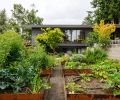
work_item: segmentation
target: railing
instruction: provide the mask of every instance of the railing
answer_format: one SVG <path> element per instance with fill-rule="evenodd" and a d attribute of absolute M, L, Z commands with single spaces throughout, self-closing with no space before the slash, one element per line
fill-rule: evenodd
<path fill-rule="evenodd" d="M 114 39 L 116 40 L 111 40 L 111 44 L 120 44 L 120 39 Z"/>
<path fill-rule="evenodd" d="M 110 45 L 112 47 L 116 47 L 114 46 L 120 47 L 120 39 L 114 39 L 116 40 L 111 40 Z"/>

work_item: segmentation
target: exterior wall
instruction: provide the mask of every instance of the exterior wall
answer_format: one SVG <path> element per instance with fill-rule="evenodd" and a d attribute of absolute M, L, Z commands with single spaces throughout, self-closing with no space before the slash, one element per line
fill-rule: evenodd
<path fill-rule="evenodd" d="M 84 50 L 87 46 L 84 42 L 76 42 L 72 41 L 70 42 L 68 41 L 67 43 L 63 42 L 64 43 L 59 44 L 59 48 L 57 48 L 57 51 L 60 52 L 75 51 L 80 52 Z M 86 39 L 87 36 L 88 38 L 88 33 L 92 31 L 92 26 L 91 28 L 79 27 L 81 28 L 76 27 L 78 28 L 72 27 L 74 28 L 70 27 L 63 27 L 65 28 L 61 27 L 63 28 L 58 27 L 63 31 L 64 34 L 65 30 L 70 30 L 71 33 L 73 29 L 74 30 L 83 30 L 81 32 L 85 33 L 81 35 L 83 36 L 80 36 Z M 40 34 L 41 32 L 42 34 L 41 27 L 32 27 L 32 45 L 35 46 L 35 39 L 36 35 Z M 73 40 L 75 39 L 70 38 Z M 43 26 L 42 28 L 44 28 Z M 47 28 L 46 26 L 45 28 Z M 75 34 L 74 32 L 73 34 Z"/>
<path fill-rule="evenodd" d="M 62 25 L 58 27 L 59 28 L 63 31 L 64 35 L 66 30 L 70 30 L 70 33 L 74 34 L 72 36 L 74 35 L 74 39 L 73 37 L 71 38 L 72 37 L 68 38 L 73 41 L 64 42 L 60 44 L 59 43 L 59 48 L 56 50 L 59 52 L 64 51 L 62 52 L 71 51 L 75 51 L 80 52 L 84 50 L 87 46 L 84 42 L 84 39 L 86 39 L 87 36 L 88 38 L 88 34 L 91 30 L 92 32 L 92 27 L 78 26 L 80 25 L 76 26 L 72 25 L 74 26 L 72 26 L 68 26 L 70 27 Z M 43 33 L 41 32 L 41 28 L 46 28 L 51 26 L 50 25 L 48 26 L 43 26 L 45 25 L 42 26 L 38 27 L 40 26 L 35 27 L 37 26 L 32 27 L 32 46 L 35 46 L 35 39 L 36 35 Z M 80 39 L 79 37 L 80 41 L 78 42 L 77 40 L 79 36 L 77 35 L 76 34 L 77 31 L 80 31 L 77 33 L 81 32 Z M 52 28 L 56 27 L 57 28 L 57 26 L 53 26 L 55 27 L 51 27 Z M 83 41 L 81 42 L 80 42 L 82 38 Z"/>
<path fill-rule="evenodd" d="M 32 45 L 34 48 L 35 44 L 35 39 L 36 35 L 40 34 L 41 33 L 41 29 L 39 28 L 32 28 Z"/>

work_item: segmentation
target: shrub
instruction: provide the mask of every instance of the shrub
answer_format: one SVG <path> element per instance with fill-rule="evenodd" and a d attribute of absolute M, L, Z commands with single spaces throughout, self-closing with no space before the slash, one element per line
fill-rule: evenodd
<path fill-rule="evenodd" d="M 24 55 L 24 47 L 21 36 L 14 32 L 10 31 L 8 32 L 3 33 L 5 34 L 0 34 L 0 66 L 8 66 L 13 63 L 13 62 L 22 60 L 22 59 Z"/>
<path fill-rule="evenodd" d="M 81 64 L 78 62 L 66 62 L 65 64 L 65 68 L 68 69 L 72 69 L 76 68 Z"/>
<path fill-rule="evenodd" d="M 94 24 L 93 28 L 93 32 L 91 32 L 89 33 L 89 37 L 87 39 L 87 43 L 89 46 L 93 46 L 94 43 L 96 43 L 100 45 L 101 47 L 106 48 L 108 45 L 109 47 L 110 41 L 111 33 L 115 32 L 116 28 L 117 27 L 113 24 L 106 24 L 105 25 L 104 20 L 101 20 L 99 24 L 95 23 L 97 24 Z"/>
<path fill-rule="evenodd" d="M 70 57 L 70 61 L 76 62 L 80 62 L 82 60 L 83 56 L 82 54 L 74 54 Z"/>
<path fill-rule="evenodd" d="M 95 24 L 94 26 L 94 30 L 93 28 L 94 32 L 98 35 L 98 41 L 100 45 L 101 43 L 102 47 L 105 47 L 109 45 L 110 41 L 110 39 L 111 33 L 115 32 L 116 28 L 117 27 L 113 24 L 105 24 L 103 19 L 102 21 L 101 19 L 100 24 Z"/>
<path fill-rule="evenodd" d="M 102 60 L 106 59 L 107 55 L 107 54 L 103 49 L 99 48 L 87 48 L 86 51 L 83 52 L 83 56 L 84 54 L 83 58 L 83 62 L 90 63 L 95 63 Z"/>
<path fill-rule="evenodd" d="M 95 44 L 93 43 L 98 43 L 98 37 L 97 33 L 93 32 L 91 32 L 90 31 L 89 36 L 86 40 L 86 41 L 88 45 L 89 46 L 93 46 Z"/>
<path fill-rule="evenodd" d="M 47 29 L 42 31 L 45 31 L 41 34 L 37 35 L 36 40 L 37 38 L 37 41 L 46 47 L 48 47 L 52 49 L 53 51 L 54 52 L 55 52 L 55 48 L 59 45 L 58 44 L 62 42 L 63 38 L 64 35 L 62 31 L 58 28 L 50 29 L 52 28 L 47 28 Z"/>
<path fill-rule="evenodd" d="M 48 56 L 48 67 L 54 67 L 55 65 L 55 61 L 56 63 L 55 58 L 54 56 L 53 56 Z"/>
<path fill-rule="evenodd" d="M 48 56 L 46 52 L 45 52 L 43 48 L 39 47 L 37 47 L 30 55 L 29 60 L 30 58 L 31 65 L 37 68 L 37 67 L 42 68 L 46 68 L 48 65 L 49 61 L 48 60 Z"/>

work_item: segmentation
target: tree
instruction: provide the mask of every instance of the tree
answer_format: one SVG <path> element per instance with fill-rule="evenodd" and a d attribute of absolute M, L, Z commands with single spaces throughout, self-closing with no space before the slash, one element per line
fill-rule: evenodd
<path fill-rule="evenodd" d="M 94 8 L 95 8 L 94 14 L 95 18 L 96 23 L 97 22 L 100 22 L 100 20 L 105 20 L 106 23 L 111 23 L 112 21 L 116 24 L 120 23 L 119 22 L 120 14 L 120 5 L 119 7 L 120 3 L 120 0 L 93 0 L 91 3 L 93 7 Z"/>
<path fill-rule="evenodd" d="M 52 28 L 46 28 L 48 29 L 42 31 L 45 31 L 41 34 L 37 35 L 37 38 L 36 36 L 37 41 L 43 45 L 50 47 L 53 51 L 54 52 L 55 52 L 55 48 L 59 45 L 58 44 L 62 42 L 63 38 L 64 35 L 62 31 L 58 28 L 50 29 Z"/>
<path fill-rule="evenodd" d="M 8 21 L 5 9 L 1 11 L 0 12 L 0 33 L 2 33 L 7 30 L 7 19 Z"/>
<path fill-rule="evenodd" d="M 88 40 L 90 40 L 88 42 L 92 43 L 93 40 L 93 43 L 97 43 L 101 45 L 103 48 L 108 46 L 110 42 L 110 39 L 111 33 L 115 32 L 116 28 L 117 27 L 113 24 L 105 24 L 103 19 L 102 21 L 101 19 L 100 24 L 96 24 L 98 23 L 94 24 L 93 31 L 90 36 Z"/>
<path fill-rule="evenodd" d="M 21 32 L 21 28 L 23 32 L 26 36 L 30 36 L 30 32 L 31 33 L 29 29 L 25 27 L 22 26 L 25 25 L 23 26 L 34 25 L 38 25 L 42 24 L 43 19 L 37 16 L 37 12 L 39 12 L 33 8 L 32 10 L 28 10 L 24 8 L 21 4 L 14 4 L 12 12 L 12 17 L 9 21 L 10 25 L 14 27 L 10 27 L 13 29 L 18 32 Z"/>
<path fill-rule="evenodd" d="M 93 11 L 92 13 L 92 11 L 88 11 L 88 13 L 87 18 L 86 16 L 83 22 L 84 25 L 93 25 L 94 21 Z"/>

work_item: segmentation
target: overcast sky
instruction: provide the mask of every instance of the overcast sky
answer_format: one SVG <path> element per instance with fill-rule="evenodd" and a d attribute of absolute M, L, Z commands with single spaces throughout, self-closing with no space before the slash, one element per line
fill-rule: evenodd
<path fill-rule="evenodd" d="M 12 15 L 11 14 L 10 10 L 13 8 L 13 4 L 15 3 L 19 3 L 23 5 L 26 9 L 31 9 L 31 4 L 33 4 L 34 3 L 39 12 L 38 11 L 38 16 L 42 17 L 43 19 L 44 17 L 44 21 L 43 24 L 81 24 L 81 23 L 83 20 L 87 15 L 87 11 L 90 11 L 92 9 L 90 3 L 93 0 L 1 0 L 0 4 L 0 8 L 1 10 L 5 8 L 7 11 L 8 16 Z"/>

